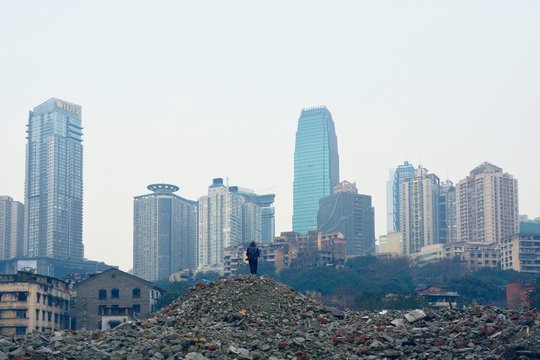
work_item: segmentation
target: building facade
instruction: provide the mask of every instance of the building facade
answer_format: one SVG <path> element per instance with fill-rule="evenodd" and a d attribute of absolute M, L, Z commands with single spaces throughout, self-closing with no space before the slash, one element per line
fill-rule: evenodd
<path fill-rule="evenodd" d="M 355 184 L 347 181 L 343 181 L 334 188 L 334 193 L 321 199 L 317 217 L 317 229 L 322 232 L 327 233 L 332 233 L 339 232 L 343 234 L 346 241 L 346 250 L 347 256 L 351 256 L 363 254 L 374 253 L 375 249 L 374 212 L 371 202 L 371 196 L 359 194 Z"/>
<path fill-rule="evenodd" d="M 416 172 L 414 166 L 407 161 L 404 161 L 404 163 L 400 165 L 395 169 L 390 171 L 390 178 L 387 184 L 387 223 L 388 221 L 387 228 L 388 232 L 401 232 L 401 186 L 403 182 L 415 176 Z"/>
<path fill-rule="evenodd" d="M 24 272 L 8 275 L 0 275 L 0 335 L 6 336 L 23 335 L 36 331 L 45 331 L 69 329 L 71 320 L 70 313 L 70 294 L 68 284 L 56 278 Z"/>
<path fill-rule="evenodd" d="M 200 197 L 198 201 L 198 271 L 212 271 L 224 273 L 224 249 L 233 246 L 243 245 L 244 227 L 244 211 L 245 198 L 239 194 L 237 188 L 224 185 L 222 178 L 216 178 L 209 187 L 207 196 Z"/>
<path fill-rule="evenodd" d="M 540 232 L 534 233 L 520 233 L 504 239 L 501 241 L 500 246 L 501 268 L 504 270 L 512 269 L 519 272 L 536 273 L 540 273 Z"/>
<path fill-rule="evenodd" d="M 260 222 L 260 225 L 255 225 L 260 228 L 260 235 L 254 233 L 250 235 L 247 233 L 245 237 L 245 242 L 255 241 L 268 243 L 271 242 L 275 235 L 275 209 L 273 205 L 275 198 L 275 194 L 268 194 L 258 195 L 248 189 L 242 188 L 238 188 L 239 194 L 243 196 L 246 202 L 246 207 L 250 203 L 255 204 L 257 208 L 252 207 L 251 212 L 259 212 L 260 214 L 254 214 L 254 221 Z M 257 218 L 258 215 L 261 219 Z"/>
<path fill-rule="evenodd" d="M 439 208 L 439 242 L 442 243 L 457 242 L 456 225 L 456 192 L 455 187 L 449 179 L 440 183 Z"/>
<path fill-rule="evenodd" d="M 82 259 L 84 252 L 82 238 L 83 200 L 83 169 L 82 160 L 83 156 L 81 114 L 81 107 L 58 99 L 52 98 L 30 111 L 27 129 L 25 202 L 26 229 L 25 233 L 29 256 L 45 256 L 55 258 Z"/>
<path fill-rule="evenodd" d="M 157 302 L 161 296 L 161 290 L 155 287 L 152 283 L 117 269 L 112 268 L 104 272 L 92 276 L 74 285 L 75 295 L 74 303 L 75 329 L 102 330 L 113 328 L 122 323 L 132 319 L 144 317 L 156 309 Z"/>
<path fill-rule="evenodd" d="M 485 162 L 471 171 L 469 176 L 458 183 L 456 187 L 456 238 L 463 241 L 488 243 L 498 242 L 519 232 L 518 191 L 518 182 L 513 176 L 507 173 L 503 173 L 502 169 L 492 164 Z"/>
<path fill-rule="evenodd" d="M 153 193 L 134 197 L 133 264 L 133 274 L 148 281 L 155 281 L 168 278 L 173 273 L 182 269 L 195 269 L 197 264 L 197 203 L 173 194 L 180 189 L 176 185 L 164 184 L 153 184 L 146 187 Z"/>
<path fill-rule="evenodd" d="M 392 254 L 400 256 L 403 250 L 402 241 L 402 237 L 400 232 L 392 232 L 385 235 L 379 236 L 379 253 L 384 254 Z"/>
<path fill-rule="evenodd" d="M 295 144 L 294 163 L 293 208 L 292 224 L 293 222 L 293 231 L 304 234 L 316 227 L 319 200 L 326 196 L 332 194 L 333 188 L 339 183 L 339 160 L 337 140 L 334 124 L 331 114 L 325 106 L 303 109 L 299 118 Z"/>
<path fill-rule="evenodd" d="M 24 239 L 24 205 L 8 196 L 0 196 L 0 259 L 8 259 L 16 257 L 21 257 L 25 255 L 27 250 Z"/>
<path fill-rule="evenodd" d="M 499 268 L 501 257 L 499 244 L 493 243 L 488 244 L 484 243 L 456 242 L 443 244 L 435 244 L 423 247 L 419 253 L 415 254 L 414 259 L 420 263 L 426 263 L 436 261 L 443 259 L 458 261 L 462 263 L 470 270 L 476 270 L 480 268 Z"/>
<path fill-rule="evenodd" d="M 439 239 L 438 212 L 438 204 L 440 192 L 440 188 L 439 179 L 436 175 L 428 173 L 427 169 L 420 166 L 417 170 L 416 175 L 403 181 L 401 185 L 400 202 L 401 213 L 400 218 L 402 230 L 402 235 L 403 255 L 409 256 L 419 252 L 422 247 L 438 243 Z"/>

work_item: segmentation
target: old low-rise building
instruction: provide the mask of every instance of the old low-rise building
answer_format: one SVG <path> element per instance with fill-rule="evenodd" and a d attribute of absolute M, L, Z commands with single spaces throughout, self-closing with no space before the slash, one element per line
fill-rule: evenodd
<path fill-rule="evenodd" d="M 156 309 L 157 302 L 161 296 L 161 290 L 152 283 L 117 269 L 113 268 L 92 276 L 74 285 L 75 292 L 74 311 L 76 319 L 75 324 L 75 329 L 87 329 L 92 330 L 113 328 L 121 323 L 131 319 L 144 317 Z"/>
<path fill-rule="evenodd" d="M 5 336 L 22 335 L 35 331 L 57 330 L 68 329 L 70 325 L 70 297 L 68 284 L 60 279 L 27 272 L 19 272 L 16 274 L 0 275 L 0 334 Z"/>
<path fill-rule="evenodd" d="M 423 247 L 420 252 L 416 254 L 414 258 L 419 264 L 437 261 L 444 259 L 458 260 L 464 263 L 469 269 L 473 270 L 484 267 L 493 268 L 498 268 L 500 265 L 500 244 L 494 243 L 477 243 L 456 242 L 445 244 L 435 244 Z"/>
<path fill-rule="evenodd" d="M 432 307 L 439 308 L 457 308 L 457 302 L 460 296 L 457 292 L 449 290 L 442 286 L 436 285 L 428 285 L 430 286 L 418 287 L 416 290 L 417 294 L 426 300 Z"/>
<path fill-rule="evenodd" d="M 504 240 L 503 240 L 500 247 L 501 259 L 501 268 L 505 270 L 512 269 L 521 272 L 536 273 L 540 272 L 540 234 L 517 234 Z"/>

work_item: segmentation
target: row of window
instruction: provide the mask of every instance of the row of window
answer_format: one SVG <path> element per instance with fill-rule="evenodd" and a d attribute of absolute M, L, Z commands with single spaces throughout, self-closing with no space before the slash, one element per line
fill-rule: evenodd
<path fill-rule="evenodd" d="M 105 289 L 99 289 L 98 294 L 98 298 L 99 300 L 103 300 L 107 299 L 107 290 Z M 111 295 L 110 293 L 111 298 L 120 298 L 120 290 L 116 288 L 112 288 L 114 289 L 111 289 Z M 141 291 L 139 288 L 135 288 L 133 289 L 132 290 L 132 298 L 140 298 L 141 296 Z"/>
<path fill-rule="evenodd" d="M 99 305 L 98 310 L 98 314 L 101 315 L 109 315 L 116 316 L 138 314 L 141 312 L 141 305 L 139 304 L 133 304 L 131 308 L 127 307 L 121 308 L 117 305 L 110 305 L 112 306 L 104 305 Z"/>

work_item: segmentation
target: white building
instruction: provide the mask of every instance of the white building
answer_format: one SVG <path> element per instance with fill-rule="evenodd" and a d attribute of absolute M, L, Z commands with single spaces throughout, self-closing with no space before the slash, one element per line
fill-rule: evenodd
<path fill-rule="evenodd" d="M 512 269 L 519 272 L 538 273 L 540 272 L 540 234 L 536 233 L 537 234 L 517 234 L 511 237 L 502 240 L 500 248 L 501 264 L 501 268 L 504 270 Z"/>
<path fill-rule="evenodd" d="M 198 271 L 215 271 L 221 273 L 224 271 L 224 249 L 228 247 L 242 245 L 243 243 L 243 210 L 245 201 L 244 197 L 238 194 L 237 188 L 230 188 L 224 185 L 222 178 L 216 178 L 209 187 L 207 196 L 200 197 L 198 201 Z"/>
<path fill-rule="evenodd" d="M 439 236 L 438 219 L 438 205 L 440 190 L 439 178 L 436 175 L 428 173 L 427 169 L 420 166 L 417 170 L 415 177 L 404 180 L 401 184 L 400 204 L 403 253 L 404 256 L 409 256 L 419 252 L 422 247 L 438 243 Z"/>
<path fill-rule="evenodd" d="M 519 232 L 518 191 L 518 182 L 509 173 L 503 173 L 502 169 L 492 164 L 485 162 L 471 171 L 469 176 L 458 183 L 456 187 L 456 204 L 457 240 L 462 241 L 487 243 L 498 242 Z"/>

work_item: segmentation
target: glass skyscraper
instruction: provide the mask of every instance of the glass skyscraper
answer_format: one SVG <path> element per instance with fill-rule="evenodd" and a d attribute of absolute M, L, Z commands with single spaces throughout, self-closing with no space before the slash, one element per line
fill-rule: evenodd
<path fill-rule="evenodd" d="M 55 98 L 52 98 L 30 111 L 27 130 L 25 204 L 26 229 L 25 236 L 28 246 L 28 255 L 32 257 L 40 256 L 63 259 L 83 259 L 84 250 L 82 240 L 83 194 L 82 160 L 83 154 L 81 118 L 81 107 Z"/>
<path fill-rule="evenodd" d="M 316 107 L 303 109 L 299 118 L 295 144 L 294 165 L 293 208 L 293 231 L 302 234 L 306 234 L 316 226 L 320 199 L 331 194 L 339 181 L 339 159 L 337 141 L 333 120 L 331 114 L 325 106 Z"/>

